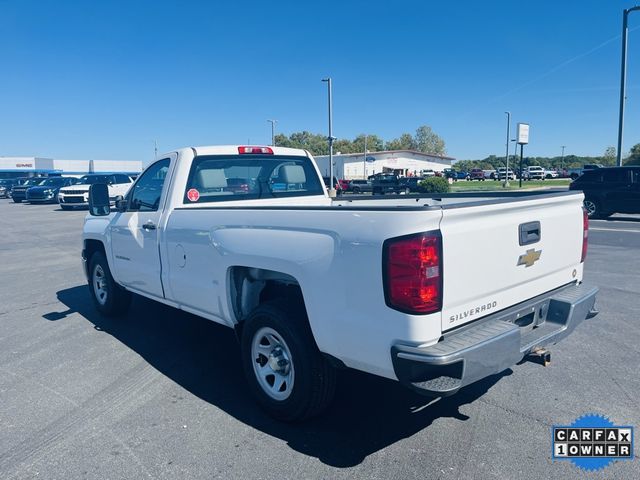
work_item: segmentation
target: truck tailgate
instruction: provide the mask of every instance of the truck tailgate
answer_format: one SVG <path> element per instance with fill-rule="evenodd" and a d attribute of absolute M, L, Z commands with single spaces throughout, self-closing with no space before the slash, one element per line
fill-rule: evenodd
<path fill-rule="evenodd" d="M 465 205 L 444 209 L 440 227 L 443 240 L 443 287 L 442 331 L 448 330 L 475 320 L 582 278 L 582 266 L 581 262 L 583 235 L 582 195 L 543 196 L 491 204 Z"/>

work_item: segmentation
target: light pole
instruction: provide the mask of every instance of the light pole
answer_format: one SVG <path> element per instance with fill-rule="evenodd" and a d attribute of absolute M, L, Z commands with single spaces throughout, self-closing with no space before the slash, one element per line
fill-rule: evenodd
<path fill-rule="evenodd" d="M 321 80 L 327 83 L 328 91 L 328 112 L 329 130 L 328 134 L 329 154 L 329 178 L 330 176 L 329 182 L 330 186 L 329 191 L 329 195 L 332 199 L 336 197 L 336 192 L 334 183 L 333 178 L 334 178 L 333 157 L 333 142 L 335 139 L 332 134 L 332 81 L 331 76 L 327 78 Z"/>
<path fill-rule="evenodd" d="M 154 159 L 157 160 L 158 152 L 157 142 L 158 141 L 154 140 Z"/>
<path fill-rule="evenodd" d="M 622 164 L 623 133 L 624 119 L 624 112 L 626 97 L 626 72 L 627 50 L 628 18 L 629 13 L 636 10 L 640 10 L 640 6 L 635 6 L 623 11 L 622 47 L 621 78 L 620 98 L 619 117 L 618 139 L 617 154 L 617 166 L 621 166 Z"/>
<path fill-rule="evenodd" d="M 364 144 L 363 163 L 363 179 L 367 180 L 366 179 L 367 177 L 366 174 L 366 167 L 367 139 L 367 134 L 365 134 L 364 137 Z"/>
<path fill-rule="evenodd" d="M 275 125 L 277 122 L 278 121 L 273 119 L 269 119 L 266 121 L 271 123 L 271 145 L 274 146 L 275 146 Z"/>
<path fill-rule="evenodd" d="M 510 128 L 511 114 L 508 110 L 507 112 L 503 112 L 507 115 L 507 120 L 506 143 L 506 169 L 505 182 L 503 183 L 503 187 L 506 188 L 510 186 L 509 181 L 509 148 L 510 132 Z"/>
<path fill-rule="evenodd" d="M 564 171 L 563 160 L 564 162 L 564 154 L 566 146 L 564 145 L 562 145 L 561 148 L 562 148 L 561 161 L 561 170 Z"/>

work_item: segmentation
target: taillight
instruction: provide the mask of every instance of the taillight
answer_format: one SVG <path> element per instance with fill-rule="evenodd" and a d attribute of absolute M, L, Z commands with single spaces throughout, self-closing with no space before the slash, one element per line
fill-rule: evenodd
<path fill-rule="evenodd" d="M 439 230 L 387 240 L 384 244 L 383 251 L 383 262 L 385 297 L 386 303 L 390 307 L 403 312 L 413 314 L 426 314 L 440 311 L 442 307 L 442 242 Z"/>
<path fill-rule="evenodd" d="M 589 223 L 587 211 L 583 207 L 583 241 L 582 246 L 581 263 L 584 262 L 587 254 L 588 244 L 588 233 Z"/>
<path fill-rule="evenodd" d="M 269 147 L 242 146 L 239 146 L 238 149 L 239 154 L 274 154 L 273 150 Z"/>

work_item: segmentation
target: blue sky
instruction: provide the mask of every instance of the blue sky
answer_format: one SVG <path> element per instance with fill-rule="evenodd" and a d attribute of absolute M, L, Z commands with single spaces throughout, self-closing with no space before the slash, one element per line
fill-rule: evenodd
<path fill-rule="evenodd" d="M 448 153 L 460 160 L 504 153 L 506 110 L 513 112 L 513 120 L 531 123 L 531 142 L 524 152 L 531 155 L 560 155 L 560 145 L 567 145 L 566 154 L 600 155 L 608 145 L 616 145 L 620 65 L 620 36 L 622 12 L 632 1 L 539 0 L 534 2 L 496 1 L 347 1 L 337 2 L 269 1 L 68 1 L 0 0 L 0 155 L 35 155 L 64 158 L 152 159 L 154 139 L 161 151 L 192 145 L 238 143 L 269 144 L 270 136 L 269 118 L 278 119 L 277 132 L 327 132 L 326 85 L 319 80 L 330 75 L 334 83 L 334 135 L 348 139 L 366 131 L 389 140 L 426 123 L 445 139 Z M 630 15 L 628 96 L 624 148 L 640 142 L 640 11 Z"/>

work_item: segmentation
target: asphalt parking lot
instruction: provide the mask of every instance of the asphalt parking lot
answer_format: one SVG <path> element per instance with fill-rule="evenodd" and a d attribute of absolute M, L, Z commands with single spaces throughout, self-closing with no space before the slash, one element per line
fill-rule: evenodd
<path fill-rule="evenodd" d="M 599 316 L 582 324 L 573 335 L 552 349 L 552 364 L 547 368 L 528 362 L 471 386 L 452 398 L 431 401 L 415 395 L 393 382 L 350 371 L 340 372 L 337 397 L 325 416 L 302 425 L 282 425 L 263 414 L 249 396 L 240 367 L 239 353 L 232 331 L 207 321 L 137 297 L 128 317 L 112 321 L 101 318 L 91 305 L 80 263 L 82 211 L 63 212 L 55 205 L 13 204 L 9 199 L 0 203 L 0 478 L 66 479 L 215 478 L 265 479 L 269 478 L 468 479 L 585 478 L 585 474 L 567 461 L 551 461 L 550 426 L 569 423 L 588 412 L 606 415 L 616 424 L 640 427 L 640 320 L 636 310 L 640 291 L 640 216 L 617 216 L 592 222 L 586 280 L 599 286 Z M 640 461 L 619 461 L 603 471 L 588 474 L 589 478 L 640 479 Z M 635 456 L 640 454 L 636 436 Z"/>

